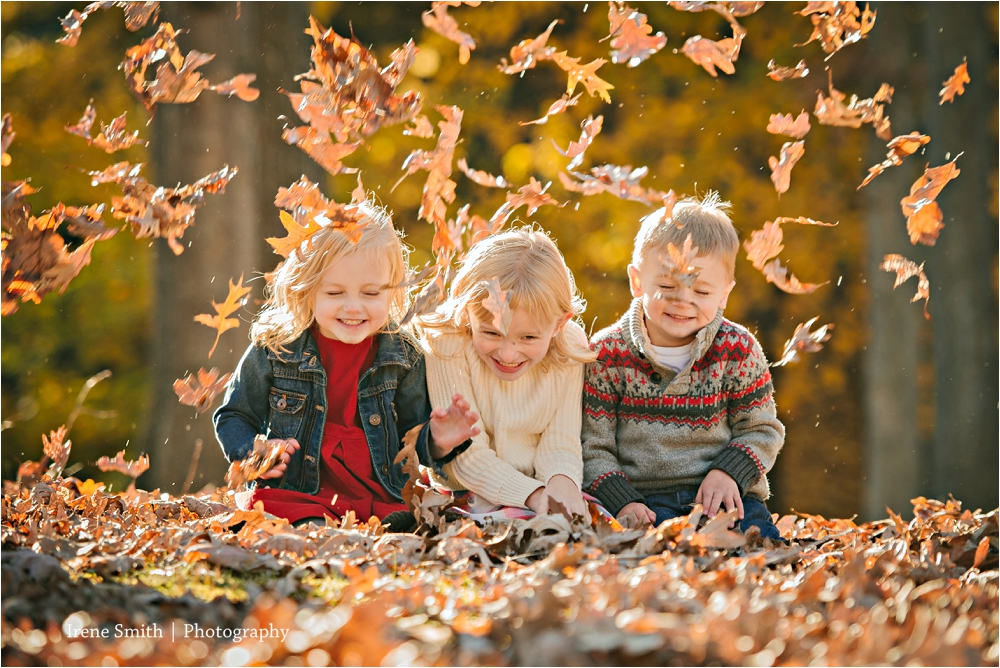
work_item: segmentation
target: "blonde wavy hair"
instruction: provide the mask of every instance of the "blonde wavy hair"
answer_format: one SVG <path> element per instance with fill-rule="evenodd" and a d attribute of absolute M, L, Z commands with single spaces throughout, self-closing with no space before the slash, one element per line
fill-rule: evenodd
<path fill-rule="evenodd" d="M 309 241 L 304 242 L 281 263 L 272 275 L 265 292 L 267 303 L 251 327 L 251 340 L 255 345 L 264 346 L 276 353 L 287 352 L 285 346 L 296 339 L 313 324 L 315 298 L 322 276 L 328 268 L 346 255 L 356 252 L 370 253 L 390 266 L 389 284 L 393 293 L 390 298 L 389 319 L 382 331 L 390 331 L 404 316 L 410 303 L 406 287 L 408 251 L 394 227 L 389 213 L 370 198 L 355 206 L 363 225 L 360 239 L 355 243 L 340 229 L 325 227 L 313 234 Z"/>
<path fill-rule="evenodd" d="M 432 313 L 417 318 L 419 329 L 462 334 L 471 338 L 469 314 L 483 321 L 492 321 L 493 315 L 482 305 L 488 294 L 485 282 L 493 278 L 498 279 L 501 290 L 511 292 L 510 305 L 511 310 L 523 309 L 543 323 L 551 323 L 569 314 L 576 318 L 585 311 L 586 302 L 579 296 L 573 277 L 555 243 L 542 231 L 527 226 L 487 237 L 472 247 L 451 284 L 447 300 Z M 573 341 L 564 326 L 552 339 L 547 354 L 538 366 L 545 371 L 553 365 L 591 362 L 596 357 L 584 341 Z M 434 337 L 425 337 L 430 348 L 434 349 Z"/>

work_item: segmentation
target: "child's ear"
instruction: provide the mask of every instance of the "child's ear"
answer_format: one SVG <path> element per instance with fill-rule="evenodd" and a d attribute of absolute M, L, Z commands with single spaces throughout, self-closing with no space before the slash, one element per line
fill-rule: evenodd
<path fill-rule="evenodd" d="M 631 293 L 632 297 L 642 297 L 643 295 L 641 283 L 641 277 L 639 268 L 633 264 L 629 264 L 627 268 Z"/>
<path fill-rule="evenodd" d="M 555 333 L 560 332 L 572 318 L 573 314 L 571 313 L 567 313 L 562 316 L 558 319 L 556 328 Z"/>
<path fill-rule="evenodd" d="M 719 308 L 724 309 L 726 308 L 729 296 L 736 284 L 735 280 L 733 280 L 726 289 L 723 294 L 721 302 Z"/>

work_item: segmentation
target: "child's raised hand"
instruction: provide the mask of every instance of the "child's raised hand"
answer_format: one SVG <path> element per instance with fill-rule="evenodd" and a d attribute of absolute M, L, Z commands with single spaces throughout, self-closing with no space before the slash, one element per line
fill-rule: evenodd
<path fill-rule="evenodd" d="M 695 503 L 701 503 L 705 510 L 707 517 L 712 518 L 718 513 L 720 506 L 724 506 L 727 511 L 737 507 L 739 520 L 744 518 L 744 509 L 738 486 L 734 480 L 724 471 L 717 469 L 712 469 L 706 476 L 699 488 L 695 499 Z"/>
<path fill-rule="evenodd" d="M 269 439 L 268 442 L 281 441 L 285 442 L 285 450 L 279 457 L 276 463 L 266 472 L 260 475 L 259 478 L 264 479 L 272 479 L 282 477 L 286 471 L 287 465 L 295 451 L 301 447 L 296 439 L 293 438 L 289 439 Z"/>
<path fill-rule="evenodd" d="M 632 502 L 623 507 L 616 516 L 617 520 L 627 526 L 634 527 L 639 527 L 656 524 L 656 515 L 649 507 L 642 503 L 638 502 Z"/>
<path fill-rule="evenodd" d="M 453 394 L 451 405 L 447 408 L 437 408 L 432 410 L 430 418 L 430 428 L 432 440 L 430 451 L 431 456 L 435 459 L 441 459 L 451 452 L 454 448 L 480 433 L 480 429 L 474 425 L 480 420 L 478 414 L 472 410 L 470 405 L 461 394 Z"/>

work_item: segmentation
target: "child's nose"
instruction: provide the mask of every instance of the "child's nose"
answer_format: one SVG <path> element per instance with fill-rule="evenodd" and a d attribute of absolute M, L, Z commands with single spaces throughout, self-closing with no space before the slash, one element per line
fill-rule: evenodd
<path fill-rule="evenodd" d="M 514 345 L 508 342 L 503 342 L 500 346 L 499 354 L 502 361 L 507 362 L 513 362 L 517 358 L 518 354 Z"/>

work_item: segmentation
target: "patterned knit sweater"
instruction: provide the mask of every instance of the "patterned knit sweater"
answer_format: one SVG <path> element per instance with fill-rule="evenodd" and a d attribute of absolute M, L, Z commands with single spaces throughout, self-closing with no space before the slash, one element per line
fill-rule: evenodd
<path fill-rule="evenodd" d="M 678 373 L 660 365 L 652 354 L 645 326 L 641 300 L 636 299 L 618 322 L 596 334 L 590 346 L 599 353 L 598 359 L 586 367 L 583 399 L 584 407 L 582 438 L 585 486 L 615 515 L 629 502 L 644 502 L 645 495 L 698 488 L 710 469 L 720 469 L 734 479 L 742 496 L 750 495 L 765 500 L 770 494 L 765 472 L 771 470 L 784 439 L 784 427 L 777 417 L 769 367 L 757 340 L 744 328 L 723 318 L 721 309 L 712 322 L 697 334 L 691 361 Z"/>

